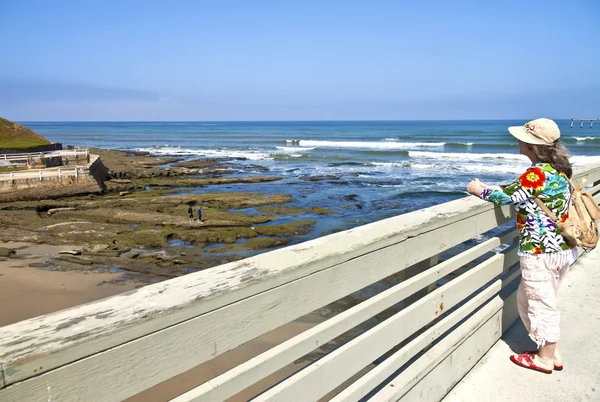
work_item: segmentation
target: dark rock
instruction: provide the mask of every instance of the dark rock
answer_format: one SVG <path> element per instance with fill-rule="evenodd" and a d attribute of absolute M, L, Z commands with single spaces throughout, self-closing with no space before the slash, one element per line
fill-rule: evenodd
<path fill-rule="evenodd" d="M 195 169 L 218 168 L 224 168 L 228 165 L 221 159 L 197 159 L 176 163 L 171 166 L 178 167 L 191 168 Z"/>
<path fill-rule="evenodd" d="M 338 180 L 339 178 L 338 176 L 330 175 L 321 175 L 319 176 L 300 176 L 299 179 L 301 180 L 313 182 L 318 181 L 334 180 Z"/>
<path fill-rule="evenodd" d="M 131 251 L 122 255 L 123 258 L 132 259 L 134 259 L 138 257 L 142 253 L 135 251 Z"/>

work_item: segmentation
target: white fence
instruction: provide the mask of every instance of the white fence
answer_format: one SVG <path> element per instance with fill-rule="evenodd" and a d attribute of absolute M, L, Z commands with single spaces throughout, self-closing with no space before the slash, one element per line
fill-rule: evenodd
<path fill-rule="evenodd" d="M 0 181 L 11 181 L 17 179 L 37 179 L 42 180 L 45 178 L 52 178 L 56 177 L 60 178 L 69 176 L 79 177 L 82 167 L 61 167 L 57 168 L 33 169 L 18 171 L 13 171 L 5 173 L 0 173 Z"/>
<path fill-rule="evenodd" d="M 31 160 L 44 158 L 59 157 L 67 157 L 72 156 L 76 157 L 80 156 L 84 156 L 87 158 L 90 150 L 86 149 L 77 148 L 72 150 L 65 150 L 42 152 L 29 153 L 9 154 L 0 154 L 0 161 L 5 161 L 12 164 L 16 164 L 20 163 L 25 164 L 29 163 Z"/>
<path fill-rule="evenodd" d="M 424 209 L 152 285 L 128 293 L 0 328 L 0 401 L 120 401 L 212 359 L 240 345 L 393 274 L 414 271 L 405 280 L 179 396 L 176 401 L 224 401 L 398 303 L 410 299 L 412 303 L 348 340 L 321 358 L 284 379 L 278 378 L 256 397 L 257 401 L 314 401 L 324 398 L 339 401 L 356 401 L 368 395 L 374 401 L 407 400 L 439 401 L 462 377 L 517 318 L 514 292 L 520 273 L 514 244 L 500 252 L 498 246 L 511 243 L 518 233 L 513 227 L 438 263 L 437 255 L 511 220 L 515 216 L 510 206 L 497 207 L 472 196 Z M 600 193 L 600 164 L 580 170 L 576 177 L 587 176 L 594 194 Z M 435 282 L 461 269 L 462 274 L 437 288 Z"/>

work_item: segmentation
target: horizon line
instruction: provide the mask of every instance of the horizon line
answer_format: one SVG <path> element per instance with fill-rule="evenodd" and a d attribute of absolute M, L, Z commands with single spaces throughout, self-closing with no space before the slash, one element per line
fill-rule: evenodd
<path fill-rule="evenodd" d="M 519 120 L 528 121 L 532 118 L 478 118 L 476 119 L 349 119 L 322 119 L 312 120 L 308 119 L 300 120 L 213 120 L 12 120 L 17 123 L 294 123 L 317 122 L 430 122 L 435 121 L 439 122 L 450 121 L 508 121 Z M 563 118 L 555 118 L 552 120 L 565 120 L 569 121 L 575 118 Z"/>

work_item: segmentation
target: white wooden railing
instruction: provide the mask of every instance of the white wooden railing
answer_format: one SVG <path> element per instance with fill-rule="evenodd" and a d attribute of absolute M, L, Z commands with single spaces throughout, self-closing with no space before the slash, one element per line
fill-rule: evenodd
<path fill-rule="evenodd" d="M 439 400 L 465 374 L 517 318 L 514 293 L 520 273 L 514 244 L 500 252 L 498 247 L 512 242 L 518 231 L 513 227 L 439 263 L 436 256 L 514 218 L 511 206 L 497 207 L 473 197 L 466 198 L 431 207 L 152 285 L 128 293 L 0 328 L 0 401 L 120 401 L 212 359 L 240 345 L 393 274 L 413 273 L 401 282 L 177 397 L 176 401 L 222 401 L 264 379 L 316 349 L 402 301 L 411 301 L 389 318 L 369 328 L 315 362 L 276 383 L 255 398 L 259 401 L 315 401 L 323 397 L 337 401 L 356 401 L 368 395 L 372 400 Z M 600 193 L 600 164 L 579 170 L 576 177 L 588 176 L 594 194 Z M 459 269 L 465 273 L 439 287 L 434 283 Z"/>
<path fill-rule="evenodd" d="M 70 150 L 62 150 L 42 152 L 29 153 L 7 154 L 0 154 L 0 161 L 5 161 L 9 162 L 13 164 L 18 163 L 27 163 L 32 160 L 36 159 L 45 158 L 57 157 L 82 156 L 88 157 L 89 153 L 89 149 L 78 148 Z"/>

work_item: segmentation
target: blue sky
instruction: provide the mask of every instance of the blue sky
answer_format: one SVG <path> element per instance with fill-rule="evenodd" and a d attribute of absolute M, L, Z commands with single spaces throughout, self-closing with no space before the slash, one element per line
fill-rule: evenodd
<path fill-rule="evenodd" d="M 482 119 L 591 116 L 600 117 L 600 50 L 600 0 L 530 0 L 478 1 L 465 0 L 377 1 L 330 0 L 280 1 L 54 1 L 0 0 L 0 116 L 19 121 L 48 120 L 261 120 Z"/>

